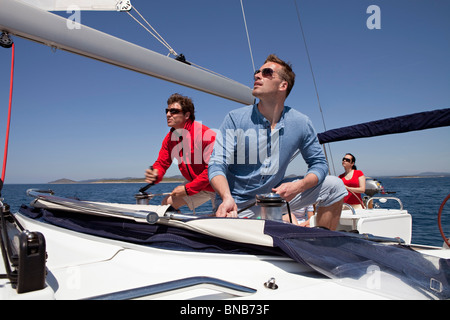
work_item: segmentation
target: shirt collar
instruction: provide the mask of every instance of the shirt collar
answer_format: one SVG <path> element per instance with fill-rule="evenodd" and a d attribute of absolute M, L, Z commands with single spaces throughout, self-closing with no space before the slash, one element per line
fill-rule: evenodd
<path fill-rule="evenodd" d="M 264 125 L 265 128 L 270 128 L 270 122 L 262 115 L 257 106 L 257 103 L 253 105 L 253 109 L 257 116 L 260 123 Z M 281 117 L 276 126 L 275 129 L 280 129 L 285 127 L 285 114 L 287 110 L 287 108 L 288 107 L 284 106 Z"/>
<path fill-rule="evenodd" d="M 190 130 L 192 126 L 194 121 L 190 119 L 188 119 L 185 124 L 183 128 L 184 129 L 188 131 L 190 131 Z M 170 132 L 173 132 L 177 129 L 172 128 L 171 127 Z"/>

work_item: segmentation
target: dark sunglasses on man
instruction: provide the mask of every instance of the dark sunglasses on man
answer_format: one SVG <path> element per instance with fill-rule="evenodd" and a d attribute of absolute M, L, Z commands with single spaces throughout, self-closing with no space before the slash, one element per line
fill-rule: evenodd
<path fill-rule="evenodd" d="M 166 108 L 165 111 L 166 115 L 169 112 L 173 115 L 177 114 L 183 111 L 180 109 L 172 108 L 168 109 L 170 108 Z"/>
<path fill-rule="evenodd" d="M 274 70 L 270 68 L 265 68 L 261 70 L 257 70 L 254 72 L 254 76 L 255 76 L 260 73 L 261 73 L 263 77 L 272 77 L 274 72 Z"/>
<path fill-rule="evenodd" d="M 273 69 L 269 68 L 264 68 L 261 70 L 256 70 L 254 73 L 254 80 L 256 76 L 256 75 L 260 73 L 261 73 L 263 77 L 268 78 L 272 78 L 275 72 Z M 288 81 L 285 77 L 278 73 L 279 77 L 283 80 Z"/>

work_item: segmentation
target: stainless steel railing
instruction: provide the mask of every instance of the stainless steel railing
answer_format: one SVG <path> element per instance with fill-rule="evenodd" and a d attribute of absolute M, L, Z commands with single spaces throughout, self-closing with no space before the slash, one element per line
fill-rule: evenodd
<path fill-rule="evenodd" d="M 199 276 L 200 277 L 193 277 L 176 280 L 132 289 L 105 294 L 85 299 L 88 300 L 129 300 L 147 297 L 148 298 L 153 298 L 159 296 L 178 293 L 201 288 L 214 290 L 219 292 L 241 297 L 254 294 L 257 290 L 247 287 L 222 280 L 216 278 Z"/>

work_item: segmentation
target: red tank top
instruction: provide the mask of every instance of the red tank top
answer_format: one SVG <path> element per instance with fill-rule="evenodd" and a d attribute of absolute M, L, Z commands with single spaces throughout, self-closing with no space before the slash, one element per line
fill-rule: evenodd
<path fill-rule="evenodd" d="M 349 187 L 359 187 L 359 177 L 363 176 L 364 175 L 362 171 L 358 170 L 354 170 L 352 178 L 348 180 L 345 177 L 345 173 L 340 175 L 339 178 L 341 178 L 344 184 L 345 185 Z M 344 203 L 352 204 L 361 204 L 362 202 L 362 198 L 360 193 L 356 193 L 355 192 L 356 196 L 352 193 L 348 191 L 348 195 L 344 198 Z"/>

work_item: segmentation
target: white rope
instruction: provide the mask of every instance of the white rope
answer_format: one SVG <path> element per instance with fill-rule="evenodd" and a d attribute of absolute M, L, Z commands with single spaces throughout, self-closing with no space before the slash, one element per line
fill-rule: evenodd
<path fill-rule="evenodd" d="M 252 61 L 253 71 L 255 71 L 255 66 L 253 57 L 251 44 L 248 31 L 247 25 L 244 8 L 243 4 L 243 0 L 240 0 L 242 11 L 244 22 L 246 32 L 249 48 L 251 59 Z"/>
<path fill-rule="evenodd" d="M 127 12 L 130 17 L 131 17 L 156 39 L 167 48 L 170 52 L 170 54 L 173 54 L 174 56 L 178 56 L 178 55 L 172 47 L 164 39 L 151 25 L 140 13 L 133 5 L 133 8 L 136 12 L 141 18 L 153 31 L 154 32 L 151 31 L 142 23 L 128 11 Z"/>

